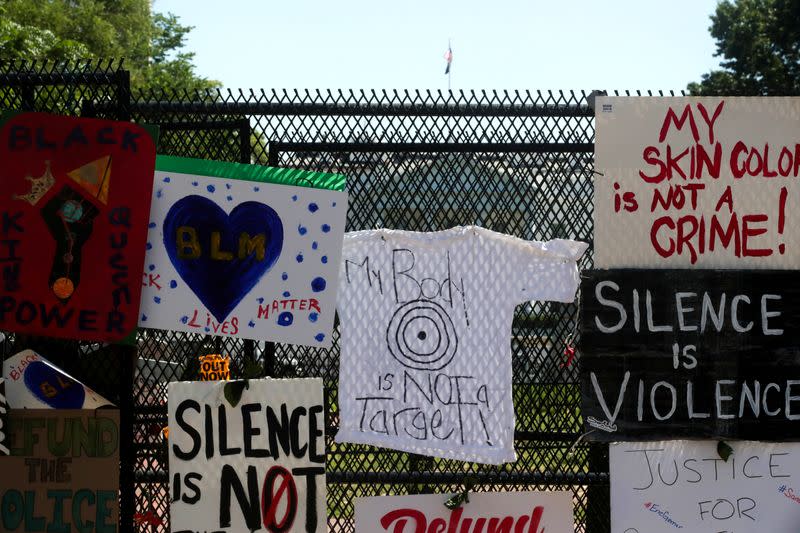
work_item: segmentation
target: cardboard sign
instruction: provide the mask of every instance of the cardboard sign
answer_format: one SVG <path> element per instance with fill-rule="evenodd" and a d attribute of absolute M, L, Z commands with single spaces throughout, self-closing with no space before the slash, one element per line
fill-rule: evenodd
<path fill-rule="evenodd" d="M 680 530 L 691 532 L 782 533 L 797 533 L 800 522 L 800 444 L 771 444 L 749 441 L 729 442 L 734 451 L 727 462 L 720 458 L 714 441 L 662 441 L 643 443 L 620 443 L 610 445 L 611 501 L 611 533 L 659 533 Z"/>
<path fill-rule="evenodd" d="M 217 354 L 209 354 L 198 358 L 200 363 L 199 374 L 200 380 L 205 381 L 217 381 L 230 379 L 230 357 Z"/>
<path fill-rule="evenodd" d="M 227 532 L 252 531 L 297 531 L 326 532 L 326 508 L 324 410 L 321 379 L 267 380 L 249 380 L 235 408 L 225 398 L 225 385 L 244 385 L 244 382 L 172 382 L 168 388 L 169 464 L 171 479 L 171 532 L 178 533 L 205 531 Z"/>
<path fill-rule="evenodd" d="M 599 97 L 596 102 L 596 129 L 594 207 L 595 267 L 602 268 L 638 267 L 667 268 L 800 269 L 800 115 L 800 98 L 759 97 L 755 98 L 714 97 L 686 98 Z"/>
<path fill-rule="evenodd" d="M 104 533 L 117 531 L 119 516 L 119 412 L 115 409 L 83 410 L 46 410 L 25 409 L 10 411 L 10 442 L 11 456 L 0 459 L 2 471 L 0 478 L 0 501 L 2 505 L 0 516 L 0 530 L 8 532 L 79 531 L 87 533 Z"/>
<path fill-rule="evenodd" d="M 32 350 L 26 350 L 16 354 L 3 362 L 3 376 L 6 380 L 6 393 L 9 406 L 14 409 L 95 409 L 100 407 L 113 406 L 113 404 L 48 361 Z"/>
<path fill-rule="evenodd" d="M 326 347 L 330 346 L 336 299 L 338 273 L 347 207 L 347 194 L 339 191 L 265 182 L 284 169 L 207 162 L 167 164 L 160 159 L 155 178 L 140 325 L 144 327 Z M 297 184 L 316 174 L 294 170 Z"/>
<path fill-rule="evenodd" d="M 9 409 L 5 393 L 5 386 L 4 379 L 0 377 L 0 456 L 9 454 L 8 441 L 8 409 Z"/>
<path fill-rule="evenodd" d="M 713 437 L 784 441 L 800 439 L 800 341 L 794 331 L 800 319 L 800 295 L 794 271 L 761 271 L 663 270 L 654 275 L 652 270 L 585 271 L 582 286 L 582 357 L 580 362 L 583 414 L 590 440 L 641 440 L 688 437 L 696 438 Z"/>
<path fill-rule="evenodd" d="M 452 511 L 443 505 L 450 495 L 439 494 L 406 496 L 357 498 L 355 502 L 355 533 L 369 533 L 388 532 L 395 533 L 440 532 L 471 532 L 494 531 L 541 533 L 574 533 L 572 494 L 565 491 L 544 492 L 473 493 L 469 495 L 469 502 Z"/>
<path fill-rule="evenodd" d="M 0 286 L 0 329 L 47 336 L 111 342 L 121 340 L 136 328 L 141 287 L 139 280 L 142 272 L 155 154 L 155 141 L 143 127 L 127 122 L 53 116 L 42 113 L 21 113 L 0 118 L 0 268 L 2 275 Z"/>

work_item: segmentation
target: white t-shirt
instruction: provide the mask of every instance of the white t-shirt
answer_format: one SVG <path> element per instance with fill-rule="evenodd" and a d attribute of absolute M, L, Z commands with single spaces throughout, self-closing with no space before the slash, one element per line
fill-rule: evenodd
<path fill-rule="evenodd" d="M 426 233 L 382 229 L 345 233 L 337 303 L 341 326 L 341 354 L 339 384 L 340 427 L 335 441 L 371 444 L 424 455 L 494 464 L 516 460 L 513 444 L 514 420 L 511 367 L 510 330 L 516 304 L 533 300 L 572 302 L 580 279 L 576 263 L 588 245 L 572 240 L 527 241 L 478 227 L 458 227 L 443 231 Z"/>

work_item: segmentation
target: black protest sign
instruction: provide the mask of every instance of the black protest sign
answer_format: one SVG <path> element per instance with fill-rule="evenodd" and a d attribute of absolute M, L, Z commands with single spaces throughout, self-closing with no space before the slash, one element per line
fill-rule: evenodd
<path fill-rule="evenodd" d="M 241 381 L 243 395 L 234 406 L 225 397 L 225 382 L 182 382 L 169 384 L 169 462 L 171 489 L 170 523 L 172 533 L 202 532 L 286 531 L 323 532 L 327 527 L 326 513 L 324 411 L 321 379 L 265 380 Z"/>
<path fill-rule="evenodd" d="M 800 295 L 794 271 L 633 270 L 622 269 L 585 271 L 582 286 L 581 384 L 583 414 L 589 439 L 607 441 L 644 440 L 667 438 L 730 438 L 779 441 L 800 440 L 800 338 L 795 334 L 800 323 Z"/>

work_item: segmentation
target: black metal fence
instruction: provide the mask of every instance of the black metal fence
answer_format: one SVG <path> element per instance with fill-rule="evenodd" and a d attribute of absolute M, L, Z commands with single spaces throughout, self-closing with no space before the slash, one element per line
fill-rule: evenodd
<path fill-rule="evenodd" d="M 347 230 L 387 227 L 428 232 L 471 223 L 527 239 L 572 238 L 592 242 L 593 113 L 588 92 L 283 91 L 131 94 L 128 74 L 119 64 L 94 62 L 66 67 L 45 67 L 20 63 L 0 66 L 0 108 L 113 118 L 160 125 L 160 154 L 291 167 L 346 174 L 350 199 Z M 9 335 L 3 338 L 4 356 L 32 347 L 119 405 L 123 423 L 121 457 L 121 531 L 169 531 L 169 499 L 166 444 L 161 430 L 166 424 L 166 386 L 169 381 L 192 378 L 197 355 L 222 352 L 231 356 L 234 378 L 246 364 L 258 363 L 267 375 L 278 377 L 323 377 L 325 385 L 327 440 L 328 522 L 330 531 L 353 532 L 353 503 L 355 497 L 382 494 L 440 493 L 459 490 L 467 474 L 477 481 L 476 491 L 568 490 L 573 493 L 576 532 L 600 533 L 609 530 L 609 492 L 607 448 L 579 440 L 582 426 L 576 365 L 563 354 L 567 344 L 575 341 L 578 304 L 531 303 L 518 307 L 510 336 L 512 350 L 517 462 L 496 467 L 423 457 L 367 446 L 333 443 L 337 429 L 338 333 L 330 350 L 149 330 L 139 331 L 137 349 Z M 164 523 L 158 526 L 133 519 L 150 512 Z M 579 266 L 592 266 L 591 250 Z"/>

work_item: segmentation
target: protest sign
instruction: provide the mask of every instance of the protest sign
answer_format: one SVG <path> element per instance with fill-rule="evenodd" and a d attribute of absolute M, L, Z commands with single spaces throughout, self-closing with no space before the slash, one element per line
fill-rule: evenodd
<path fill-rule="evenodd" d="M 171 531 L 175 533 L 206 531 L 228 532 L 249 531 L 298 531 L 321 532 L 326 530 L 324 411 L 321 379 L 271 380 L 267 379 L 242 382 L 172 382 L 168 390 L 169 462 L 172 495 L 170 511 Z M 232 405 L 224 392 L 237 384 L 242 392 L 241 398 Z"/>
<path fill-rule="evenodd" d="M 66 373 L 32 350 L 25 350 L 3 361 L 3 376 L 6 381 L 6 396 L 10 407 L 14 409 L 93 409 L 106 406 L 114 406 L 110 402 L 85 385 Z"/>
<path fill-rule="evenodd" d="M 41 113 L 19 113 L 0 117 L 0 182 L 4 191 L 0 196 L 0 260 L 3 266 L 0 287 L 0 328 L 7 330 L 40 335 L 101 341 L 118 341 L 126 337 L 137 325 L 145 244 L 155 156 L 155 142 L 146 129 L 133 123 L 57 116 Z"/>
<path fill-rule="evenodd" d="M 717 437 L 782 441 L 800 439 L 800 342 L 794 332 L 800 318 L 800 295 L 794 271 L 661 270 L 656 277 L 652 270 L 587 270 L 582 283 L 581 377 L 583 414 L 590 440 L 641 440 L 688 437 Z"/>
<path fill-rule="evenodd" d="M 210 354 L 203 356 L 199 356 L 199 376 L 201 381 L 209 381 L 230 380 L 230 357 L 217 354 Z"/>
<path fill-rule="evenodd" d="M 8 409 L 9 409 L 5 393 L 5 386 L 4 379 L 0 376 L 0 456 L 9 454 L 8 443 Z"/>
<path fill-rule="evenodd" d="M 719 457 L 716 441 L 678 441 L 612 443 L 609 451 L 611 482 L 611 533 L 662 533 L 680 529 L 691 532 L 782 533 L 797 533 L 800 518 L 800 443 L 772 444 L 748 441 L 728 441 L 734 452 L 726 461 Z"/>
<path fill-rule="evenodd" d="M 11 409 L 10 414 L 10 456 L 1 458 L 2 470 L 0 477 L 0 530 L 8 532 L 79 531 L 85 533 L 108 533 L 116 531 L 118 526 L 119 470 L 119 412 L 115 409 L 81 410 L 65 410 Z"/>
<path fill-rule="evenodd" d="M 375 533 L 387 531 L 393 533 L 442 532 L 457 532 L 465 533 L 491 531 L 541 533 L 574 533 L 572 493 L 564 491 L 540 492 L 470 493 L 468 502 L 452 511 L 443 505 L 449 495 L 436 494 L 405 496 L 388 496 L 357 498 L 355 502 L 355 533 Z"/>
<path fill-rule="evenodd" d="M 347 193 L 339 191 L 344 185 L 344 178 L 336 175 L 226 163 L 159 157 L 153 194 L 140 323 L 144 327 L 325 347 L 330 346 L 337 291 L 337 280 L 347 208 Z"/>
<path fill-rule="evenodd" d="M 595 266 L 599 268 L 637 267 L 670 268 L 800 269 L 800 111 L 800 98 L 759 97 L 755 98 L 710 97 L 690 98 L 597 97 L 596 104 L 596 123 L 594 208 Z"/>

